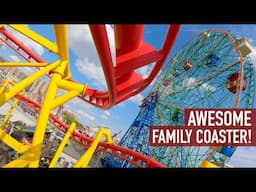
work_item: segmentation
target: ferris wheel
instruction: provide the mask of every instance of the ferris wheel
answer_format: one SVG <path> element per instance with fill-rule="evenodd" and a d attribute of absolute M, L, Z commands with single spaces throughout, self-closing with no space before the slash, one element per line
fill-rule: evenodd
<path fill-rule="evenodd" d="M 248 56 L 251 51 L 251 47 L 245 38 L 236 39 L 229 33 L 225 31 L 214 29 L 208 29 L 191 38 L 188 43 L 179 50 L 176 53 L 165 67 L 155 83 L 149 95 L 157 93 L 156 107 L 153 115 L 152 124 L 156 126 L 165 125 L 180 126 L 184 125 L 184 108 L 251 108 L 253 104 L 254 92 L 254 73 L 253 64 Z M 212 147 L 177 147 L 179 146 L 169 147 L 164 146 L 162 147 L 150 147 L 150 156 L 169 167 L 197 167 L 205 160 L 223 168 L 235 151 L 236 147 L 230 146 L 220 147 L 216 146 Z"/>

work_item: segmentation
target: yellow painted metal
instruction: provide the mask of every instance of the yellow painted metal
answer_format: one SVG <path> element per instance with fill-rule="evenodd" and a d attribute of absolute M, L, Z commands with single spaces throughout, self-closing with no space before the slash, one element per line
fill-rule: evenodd
<path fill-rule="evenodd" d="M 26 153 L 23 149 L 24 155 L 20 158 L 15 160 L 6 165 L 5 167 L 21 167 L 25 166 L 32 167 L 38 167 L 39 165 L 40 154 L 44 137 L 45 132 L 47 125 L 50 112 L 52 104 L 53 104 L 55 100 L 55 104 L 58 103 L 62 103 L 62 104 L 75 96 L 80 95 L 83 90 L 80 93 L 76 90 L 68 92 L 62 96 L 56 99 L 55 98 L 57 91 L 58 87 L 56 83 L 57 82 L 62 78 L 62 74 L 57 72 L 52 75 L 41 109 L 39 115 L 34 134 L 32 144 L 28 151 L 26 147 Z M 8 135 L 3 132 L 2 133 L 7 137 L 3 137 L 3 141 L 9 145 L 10 145 L 11 142 L 11 147 L 18 151 L 22 151 L 16 147 L 13 143 L 17 142 L 17 141 Z M 66 60 L 59 65 L 57 70 L 55 71 L 61 70 L 59 71 L 64 70 L 67 63 Z M 70 128 L 70 129 L 74 129 L 75 125 L 74 123 Z M 67 138 L 71 135 L 67 136 L 65 137 Z M 20 143 L 16 144 L 17 145 Z"/>
<path fill-rule="evenodd" d="M 66 69 L 67 63 L 67 61 L 63 61 L 58 67 L 57 69 L 53 71 L 53 75 L 52 76 L 45 95 L 41 110 L 40 111 L 39 115 L 34 134 L 32 143 L 32 147 L 37 146 L 39 150 L 34 151 L 30 151 L 35 155 L 35 159 L 29 165 L 29 167 L 38 167 L 39 163 L 40 153 L 42 146 L 44 136 L 51 108 L 55 99 L 58 87 L 56 82 L 58 82 L 62 77 L 62 72 Z"/>
<path fill-rule="evenodd" d="M 68 53 L 67 30 L 65 25 L 54 25 L 54 29 L 56 37 L 56 43 L 52 42 L 23 25 L 9 25 L 14 29 L 58 55 L 60 59 L 52 64 L 42 63 L 0 63 L 0 66 L 10 66 L 33 67 L 45 67 L 39 70 L 15 85 L 6 92 L 6 88 L 9 82 L 5 82 L 0 89 L 0 106 L 1 106 L 39 78 L 47 74 L 51 71 L 52 73 L 50 80 L 37 121 L 31 146 L 23 145 L 0 129 L 0 140 L 4 142 L 23 156 L 5 165 L 4 167 L 38 167 L 39 165 L 40 154 L 49 116 L 51 109 L 56 107 L 81 94 L 84 94 L 88 86 L 77 83 L 64 80 L 71 78 L 71 74 L 68 61 Z M 104 133 L 109 143 L 113 142 L 109 130 L 100 129 L 92 145 L 78 162 L 77 166 L 83 167 L 87 165 L 93 154 L 100 140 L 100 138 Z M 61 88 L 67 90 L 68 92 L 56 98 L 57 88 Z M 70 130 L 74 129 L 75 125 L 71 125 Z M 69 132 L 65 136 L 66 138 L 70 137 Z M 55 163 L 52 161 L 53 162 L 51 166 Z"/>
<path fill-rule="evenodd" d="M 6 133 L 2 130 L 0 128 L 0 140 L 7 144 L 8 146 L 12 148 L 19 153 L 23 153 L 29 149 L 29 146 L 27 146 L 19 142 L 15 139 Z"/>
<path fill-rule="evenodd" d="M 32 147 L 33 146 L 29 147 L 29 150 L 25 152 L 22 156 L 14 160 L 3 166 L 5 168 L 11 168 L 15 167 L 16 168 L 29 167 L 29 164 L 33 162 L 35 159 L 35 153 L 32 151 L 37 151 L 39 150 L 39 146 L 34 146 Z"/>
<path fill-rule="evenodd" d="M 48 65 L 48 63 L 39 63 L 35 62 L 31 63 L 17 62 L 0 62 L 0 67 L 4 66 L 5 67 L 44 67 Z"/>
<path fill-rule="evenodd" d="M 62 24 L 56 24 L 55 26 L 54 24 L 54 29 L 55 33 L 56 41 L 58 51 L 58 55 L 59 55 L 61 61 L 67 61 L 69 60 L 68 51 L 67 31 L 66 25 Z M 70 67 L 68 63 L 64 71 L 64 75 L 63 78 L 66 79 L 70 79 L 71 77 Z"/>
<path fill-rule="evenodd" d="M 29 163 L 30 162 L 23 158 L 19 158 L 17 159 L 16 159 L 7 164 L 2 167 L 3 168 L 15 168 L 13 167 L 18 168 L 23 168 L 28 166 Z"/>
<path fill-rule="evenodd" d="M 76 126 L 77 125 L 73 122 L 66 133 L 56 152 L 55 153 L 55 154 L 49 166 L 49 168 L 54 168 L 60 155 L 69 139 L 72 133 Z"/>
<path fill-rule="evenodd" d="M 15 99 L 12 104 L 9 108 L 9 109 L 3 120 L 1 124 L 0 129 L 4 129 L 5 125 L 9 118 L 13 110 L 18 103 L 20 101 L 17 99 Z M 15 84 L 12 80 L 8 79 L 7 79 L 4 84 L 3 89 L 3 90 L 2 90 L 0 91 L 4 91 L 5 88 L 9 85 L 7 84 L 15 85 Z"/>
<path fill-rule="evenodd" d="M 67 36 L 67 32 L 66 25 L 64 24 L 55 24 L 54 27 L 55 34 L 57 47 L 58 49 L 58 55 L 59 55 L 61 60 L 64 61 L 64 60 L 68 60 L 68 47 Z"/>
<path fill-rule="evenodd" d="M 87 85 L 85 85 L 75 82 L 73 82 L 66 80 L 61 79 L 57 82 L 56 82 L 59 88 L 67 90 L 76 90 L 83 93 L 84 92 L 86 91 L 87 87 Z"/>
<path fill-rule="evenodd" d="M 34 134 L 32 142 L 32 146 L 39 146 L 38 150 L 37 151 L 33 151 L 31 152 L 35 154 L 35 160 L 29 164 L 29 167 L 33 167 L 35 168 L 39 166 L 40 153 L 42 146 L 43 140 L 47 125 L 50 112 L 50 107 L 54 99 L 57 92 L 57 86 L 55 82 L 56 79 L 61 78 L 61 75 L 57 73 L 54 73 L 52 77 L 49 84 L 47 89 L 46 94 L 43 101 L 42 107 L 39 114 L 37 123 L 36 125 Z"/>
<path fill-rule="evenodd" d="M 26 36 L 32 40 L 36 42 L 42 46 L 46 48 L 52 52 L 57 53 L 58 51 L 57 47 L 55 43 L 50 41 L 44 37 L 37 33 L 31 30 L 27 27 L 23 25 L 17 24 L 10 24 L 9 26 Z"/>
<path fill-rule="evenodd" d="M 87 167 L 97 147 L 97 146 L 101 139 L 102 135 L 105 135 L 106 137 L 106 142 L 109 143 L 113 143 L 113 142 L 110 131 L 103 128 L 100 128 L 93 142 L 86 152 L 85 152 L 79 160 L 75 163 L 73 167 L 76 168 L 82 168 Z"/>
<path fill-rule="evenodd" d="M 51 106 L 51 110 L 54 109 L 59 106 L 72 99 L 79 95 L 81 92 L 74 90 L 75 91 L 70 91 L 66 93 L 65 93 L 62 95 L 57 97 L 53 102 Z"/>
<path fill-rule="evenodd" d="M 10 79 L 6 79 L 7 84 L 15 85 L 17 83 L 14 82 Z M 7 85 L 6 84 L 6 86 L 7 86 Z"/>
<path fill-rule="evenodd" d="M 63 104 L 71 99 L 76 97 L 77 96 L 81 94 L 83 95 L 85 92 L 87 88 L 87 85 L 83 85 L 78 83 L 65 80 L 61 79 L 60 79 L 56 81 L 58 88 L 60 88 L 70 91 L 58 97 L 54 100 L 52 104 L 51 109 L 53 109 Z"/>
<path fill-rule="evenodd" d="M 13 111 L 17 104 L 18 104 L 19 100 L 17 99 L 15 99 L 12 104 L 9 108 L 8 112 L 6 113 L 5 117 L 2 122 L 0 128 L 0 129 L 4 129 L 5 125 Z"/>
<path fill-rule="evenodd" d="M 215 164 L 214 164 L 206 160 L 203 160 L 200 165 L 199 167 L 202 168 L 220 168 Z"/>
<path fill-rule="evenodd" d="M 0 94 L 4 92 L 7 86 L 10 82 L 10 80 L 8 79 L 6 80 L 5 80 L 1 88 L 0 89 Z"/>
<path fill-rule="evenodd" d="M 2 93 L 0 95 L 0 106 L 1 106 L 18 93 L 24 89 L 38 79 L 42 76 L 46 74 L 50 71 L 56 68 L 60 63 L 61 62 L 57 61 L 53 63 L 36 72 L 18 83 L 19 84 L 14 85 L 8 92 Z"/>

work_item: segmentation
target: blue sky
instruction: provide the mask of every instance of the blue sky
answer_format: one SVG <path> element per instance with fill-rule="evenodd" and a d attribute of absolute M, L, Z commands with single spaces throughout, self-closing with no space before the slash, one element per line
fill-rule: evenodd
<path fill-rule="evenodd" d="M 90 33 L 87 25 L 68 25 L 69 50 L 72 78 L 80 82 L 85 84 L 87 83 L 90 87 L 102 90 L 106 90 L 104 77 Z M 95 126 L 102 126 L 110 128 L 111 132 L 115 133 L 122 129 L 121 135 L 123 135 L 135 118 L 139 111 L 139 106 L 140 102 L 148 93 L 151 87 L 148 87 L 141 93 L 123 102 L 109 110 L 104 110 L 98 109 L 86 103 L 81 102 L 79 99 L 75 99 L 65 104 L 65 108 L 76 114 L 84 125 Z M 180 33 L 170 54 L 168 60 L 174 55 L 177 50 L 181 47 L 194 35 L 195 35 L 201 31 L 210 28 L 220 28 L 228 31 L 237 36 L 244 36 L 248 38 L 253 46 L 256 46 L 256 25 L 247 24 L 241 25 L 226 24 L 224 25 L 205 25 L 193 24 L 191 25 L 183 24 Z M 237 149 L 237 152 L 231 160 L 229 164 L 242 167 L 256 167 L 256 147 L 245 147 Z M 157 49 L 161 48 L 168 25 L 157 24 L 155 25 L 145 25 L 144 40 Z M 36 53 L 49 62 L 53 61 L 57 58 L 37 44 L 21 36 L 17 32 L 10 30 L 30 48 Z M 55 42 L 52 25 L 28 25 L 28 27 Z M 8 57 L 9 60 L 22 61 L 13 51 L 3 46 L 0 49 L 1 55 Z M 113 59 L 115 56 L 113 30 L 111 26 L 107 24 L 107 29 L 110 40 Z M 142 76 L 146 75 L 150 70 L 149 66 L 138 70 Z M 256 57 L 256 53 L 254 50 L 251 56 L 254 61 Z M 31 69 L 26 68 L 28 74 Z"/>

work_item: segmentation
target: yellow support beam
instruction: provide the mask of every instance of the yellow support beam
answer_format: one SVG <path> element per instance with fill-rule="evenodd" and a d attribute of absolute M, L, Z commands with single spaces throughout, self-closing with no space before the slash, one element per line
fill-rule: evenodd
<path fill-rule="evenodd" d="M 63 94 L 64 95 L 59 96 L 52 102 L 51 109 L 52 110 L 68 101 L 76 97 L 81 94 L 81 92 L 74 90 Z"/>
<path fill-rule="evenodd" d="M 203 160 L 200 165 L 199 167 L 202 168 L 219 168 L 217 165 L 206 160 Z"/>
<path fill-rule="evenodd" d="M 56 152 L 49 166 L 49 168 L 54 168 L 60 155 L 69 139 L 72 133 L 76 126 L 77 125 L 73 122 L 68 130 L 65 135 Z"/>
<path fill-rule="evenodd" d="M 39 147 L 40 146 L 33 146 L 33 147 L 31 146 L 22 156 L 14 160 L 3 166 L 5 168 L 13 168 L 13 167 L 17 168 L 28 167 L 30 163 L 33 163 L 31 162 L 35 161 L 35 153 L 32 151 L 38 151 Z"/>
<path fill-rule="evenodd" d="M 72 91 L 70 90 L 76 90 L 83 93 L 85 92 L 88 86 L 86 85 L 81 84 L 77 82 L 74 82 L 66 80 L 61 79 L 57 82 L 56 82 L 59 88 L 66 90 Z"/>
<path fill-rule="evenodd" d="M 1 130 L 0 131 L 0 140 L 4 142 L 18 152 L 23 154 L 21 157 L 5 165 L 4 167 L 38 167 L 39 165 L 41 149 L 51 109 L 60 105 L 81 94 L 83 95 L 87 89 L 87 85 L 82 85 L 78 83 L 64 80 L 65 79 L 71 79 L 71 74 L 70 67 L 68 62 L 69 60 L 68 50 L 67 31 L 66 25 L 54 25 L 54 30 L 56 39 L 56 43 L 51 41 L 31 30 L 27 27 L 22 25 L 8 25 L 12 28 L 56 54 L 59 56 L 59 60 L 51 64 L 43 63 L 25 63 L 21 62 L 5 63 L 0 63 L 0 66 L 39 67 L 44 67 L 18 83 L 8 90 L 6 90 L 8 83 L 6 82 L 0 89 L 0 106 L 1 106 L 27 87 L 35 81 L 50 72 L 52 72 L 48 86 L 37 121 L 31 146 L 26 146 L 20 143 L 10 136 Z M 95 150 L 102 134 L 106 135 L 108 141 L 113 143 L 110 133 L 105 130 L 100 130 L 98 138 L 96 135 L 96 140 L 87 152 L 87 157 L 84 157 L 87 161 L 91 156 Z M 62 88 L 68 91 L 68 92 L 59 97 L 55 98 L 59 87 Z M 86 166 L 86 162 L 81 161 L 81 166 Z M 70 137 L 69 132 L 65 136 L 65 138 Z M 74 129 L 75 125 L 71 125 L 70 129 Z"/>
<path fill-rule="evenodd" d="M 58 55 L 59 55 L 61 61 L 69 61 L 68 47 L 67 34 L 67 30 L 66 25 L 62 24 L 55 24 L 54 27 L 55 34 L 57 47 L 58 51 Z M 63 78 L 66 79 L 70 79 L 71 77 L 70 67 L 68 63 L 64 71 L 64 74 Z"/>
<path fill-rule="evenodd" d="M 17 99 L 15 99 L 12 104 L 9 108 L 9 109 L 6 115 L 5 116 L 5 117 L 2 122 L 0 128 L 1 129 L 3 130 L 5 126 L 5 125 L 13 111 L 17 104 L 18 104 L 19 100 Z"/>
<path fill-rule="evenodd" d="M 5 125 L 9 118 L 16 105 L 18 104 L 19 100 L 17 99 L 15 99 L 12 104 L 9 108 L 9 109 L 6 115 L 5 116 L 4 120 L 3 120 L 1 125 L 0 128 L 0 129 L 4 129 Z M 4 84 L 3 87 L 4 89 L 3 90 L 1 90 L 0 89 L 0 93 L 8 86 L 9 82 L 11 85 L 15 85 L 15 84 L 12 80 L 8 79 L 7 79 Z"/>
<path fill-rule="evenodd" d="M 54 27 L 55 34 L 57 47 L 58 49 L 58 54 L 60 57 L 61 61 L 69 60 L 68 59 L 68 49 L 67 32 L 66 25 L 64 24 L 55 24 Z"/>
<path fill-rule="evenodd" d="M 23 144 L 22 144 L 12 137 L 6 133 L 2 130 L 0 128 L 0 141 L 2 141 L 10 147 L 12 148 L 19 153 L 23 153 L 29 149 L 29 146 L 27 146 Z"/>
<path fill-rule="evenodd" d="M 72 82 L 65 80 L 60 79 L 56 81 L 56 83 L 58 87 L 69 91 L 58 97 L 54 100 L 52 104 L 51 109 L 54 109 L 59 106 L 81 94 L 83 95 L 85 92 L 87 88 L 87 85 L 83 85 L 78 83 Z"/>
<path fill-rule="evenodd" d="M 60 61 L 57 61 L 53 63 L 38 71 L 26 78 L 21 81 L 12 87 L 8 92 L 2 93 L 0 95 L 0 106 L 1 106 L 18 93 L 20 92 L 28 86 L 38 79 L 42 76 L 46 74 L 50 71 L 54 69 L 58 66 L 60 65 Z"/>
<path fill-rule="evenodd" d="M 15 85 L 16 83 L 11 80 L 12 79 L 8 79 L 6 80 L 8 84 Z"/>
<path fill-rule="evenodd" d="M 45 133 L 47 125 L 50 112 L 50 107 L 54 99 L 57 92 L 57 86 L 55 82 L 55 79 L 62 77 L 58 74 L 53 74 L 53 75 L 48 86 L 48 88 L 45 96 L 43 102 L 42 107 L 40 111 L 36 125 L 32 142 L 32 146 L 39 146 L 38 150 L 36 150 L 31 152 L 35 154 L 35 160 L 29 164 L 29 167 L 35 168 L 39 166 L 40 154 Z"/>
<path fill-rule="evenodd" d="M 3 93 L 10 82 L 10 80 L 8 79 L 6 80 L 5 80 L 1 88 L 0 89 L 0 94 Z"/>
<path fill-rule="evenodd" d="M 58 50 L 56 44 L 54 42 L 50 41 L 44 37 L 35 32 L 31 30 L 27 27 L 23 25 L 17 24 L 10 24 L 9 26 L 19 32 L 26 36 L 32 40 L 36 42 L 42 46 L 46 48 L 52 52 L 57 54 L 58 52 Z"/>
<path fill-rule="evenodd" d="M 100 128 L 93 142 L 86 152 L 85 152 L 79 160 L 75 163 L 73 167 L 76 168 L 82 168 L 87 167 L 97 147 L 99 142 L 100 142 L 102 135 L 105 135 L 107 141 L 105 142 L 109 143 L 113 143 L 113 142 L 110 131 L 103 128 Z"/>
<path fill-rule="evenodd" d="M 48 65 L 48 63 L 39 63 L 35 62 L 31 63 L 19 62 L 0 62 L 0 67 L 44 67 Z"/>
<path fill-rule="evenodd" d="M 29 165 L 29 167 L 35 168 L 39 166 L 40 157 L 40 153 L 42 148 L 42 145 L 48 121 L 49 115 L 51 110 L 51 106 L 55 98 L 57 91 L 58 88 L 56 82 L 63 77 L 61 72 L 65 70 L 67 63 L 66 61 L 63 62 L 61 62 L 57 69 L 53 71 L 53 73 L 49 84 L 43 101 L 42 107 L 39 113 L 38 120 L 36 125 L 32 142 L 32 147 L 33 147 L 37 146 L 37 150 L 31 151 L 31 152 L 34 156 L 35 159 Z"/>
<path fill-rule="evenodd" d="M 15 168 L 13 167 L 18 168 L 22 168 L 27 167 L 29 163 L 26 159 L 21 158 L 17 158 L 19 159 L 16 159 L 3 166 L 2 168 Z"/>

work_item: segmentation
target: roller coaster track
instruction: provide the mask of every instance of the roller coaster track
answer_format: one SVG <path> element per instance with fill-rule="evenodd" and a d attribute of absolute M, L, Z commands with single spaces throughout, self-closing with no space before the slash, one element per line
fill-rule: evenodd
<path fill-rule="evenodd" d="M 109 144 L 104 142 L 100 142 L 97 149 L 97 152 L 103 152 L 115 156 L 124 160 L 126 160 L 131 163 L 137 167 L 148 167 L 146 168 L 157 167 L 161 168 L 165 167 L 165 166 L 155 160 L 155 159 L 142 154 L 127 148 L 122 147 L 114 144 Z M 78 132 L 74 131 L 72 133 L 71 139 L 82 145 L 87 148 L 90 146 L 94 139 Z M 65 133 L 68 130 L 69 126 L 64 123 L 57 117 L 53 114 L 51 113 L 50 115 L 50 119 L 59 130 Z M 17 94 L 15 97 L 24 102 L 28 104 L 32 107 L 37 111 L 41 108 L 40 104 L 32 100 L 31 99 L 20 94 Z"/>
<path fill-rule="evenodd" d="M 84 97 L 79 96 L 82 100 L 102 109 L 108 109 L 117 104 L 139 93 L 149 85 L 158 73 L 166 60 L 178 34 L 181 25 L 176 24 L 170 25 L 164 42 L 162 47 L 159 51 L 147 43 L 143 41 L 143 37 L 144 25 L 115 25 L 116 55 L 116 63 L 115 67 L 111 56 L 110 47 L 106 30 L 105 25 L 95 25 L 91 24 L 89 26 L 102 66 L 108 88 L 108 91 L 100 91 L 88 87 Z M 41 63 L 45 63 L 45 61 L 30 50 L 19 40 L 16 38 L 2 26 L 0 27 L 0 31 L 4 36 L 4 38 L 0 37 L 0 40 L 15 51 L 19 55 L 29 62 L 33 60 Z M 154 66 L 147 78 L 142 78 L 135 70 L 141 67 L 154 63 L 155 62 Z M 74 81 L 71 78 L 70 81 Z"/>
<path fill-rule="evenodd" d="M 91 24 L 89 27 L 95 44 L 105 77 L 108 90 L 104 91 L 97 90 L 87 87 L 85 94 L 83 96 L 79 96 L 80 99 L 102 109 L 108 109 L 117 104 L 139 93 L 149 85 L 158 73 L 166 60 L 178 34 L 180 27 L 177 23 L 169 26 L 162 48 L 157 50 L 143 40 L 144 25 L 114 25 L 116 53 L 116 62 L 114 63 L 111 55 L 109 41 L 106 30 L 105 25 L 95 25 Z M 166 167 L 152 158 L 144 155 L 132 150 L 113 144 L 109 144 L 105 142 L 100 142 L 96 151 L 107 153 L 122 159 L 126 160 L 138 167 Z M 47 63 L 29 49 L 19 40 L 6 30 L 4 26 L 0 24 L 0 34 L 1 32 L 0 40 L 12 49 L 19 55 L 29 62 Z M 74 131 L 73 130 L 71 138 L 85 147 L 89 147 L 93 140 L 92 138 Z M 51 113 L 50 112 L 49 118 L 55 125 L 59 129 L 66 133 L 68 126 Z M 144 78 L 135 71 L 144 66 L 152 64 L 153 62 L 154 66 L 148 76 L 149 77 Z M 33 106 L 34 108 L 39 110 L 41 106 L 40 104 L 20 94 L 16 94 L 15 97 Z M 25 29 L 23 35 L 28 36 Z M 72 78 L 67 80 L 75 82 Z"/>

